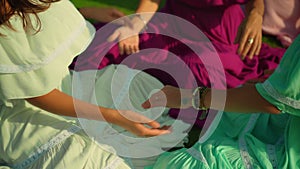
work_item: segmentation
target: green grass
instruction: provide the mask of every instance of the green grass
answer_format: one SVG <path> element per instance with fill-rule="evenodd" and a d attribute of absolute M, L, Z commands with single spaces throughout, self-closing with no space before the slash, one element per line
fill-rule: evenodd
<path fill-rule="evenodd" d="M 276 39 L 276 37 L 269 35 L 263 35 L 263 39 L 262 37 L 263 42 L 267 43 L 268 44 L 272 47 L 283 47 L 280 42 Z"/>
<path fill-rule="evenodd" d="M 140 1 L 138 0 L 72 0 L 72 2 L 78 7 L 87 6 L 91 6 L 108 7 L 114 7 L 118 9 L 126 14 L 130 14 L 134 13 L 135 10 L 138 6 Z M 161 4 L 163 5 L 165 1 L 166 0 L 163 0 Z"/>
<path fill-rule="evenodd" d="M 133 14 L 139 3 L 139 0 L 72 0 L 74 4 L 78 7 L 94 6 L 103 7 L 114 7 L 118 9 L 126 14 Z M 194 127 L 189 133 L 189 143 L 185 146 L 188 147 L 189 147 L 193 145 L 198 139 L 201 129 L 197 128 Z M 276 38 L 272 36 L 264 35 L 263 38 L 263 42 L 267 43 L 271 46 L 274 47 L 279 47 L 281 46 L 279 42 Z M 162 4 L 164 4 L 165 0 L 163 0 Z"/>
<path fill-rule="evenodd" d="M 72 1 L 77 7 L 90 6 L 109 7 L 114 7 L 118 9 L 126 14 L 133 14 L 138 5 L 140 1 L 138 0 L 72 0 Z M 270 46 L 275 47 L 281 47 L 281 45 L 279 41 L 274 37 L 272 36 L 264 35 L 263 38 L 263 42 L 268 43 Z M 161 7 L 165 2 L 165 0 L 163 0 L 161 4 Z"/>

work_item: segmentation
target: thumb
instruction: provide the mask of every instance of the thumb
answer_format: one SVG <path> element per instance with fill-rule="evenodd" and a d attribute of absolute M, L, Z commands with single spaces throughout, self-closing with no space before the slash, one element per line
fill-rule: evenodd
<path fill-rule="evenodd" d="M 154 128 L 159 128 L 161 126 L 160 123 L 156 122 L 158 121 L 152 120 L 154 121 L 151 121 L 147 123 L 146 124 L 151 127 Z"/>

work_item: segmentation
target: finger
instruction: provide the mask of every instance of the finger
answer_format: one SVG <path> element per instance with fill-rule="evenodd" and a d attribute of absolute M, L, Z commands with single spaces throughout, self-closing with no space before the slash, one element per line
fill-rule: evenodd
<path fill-rule="evenodd" d="M 242 41 L 246 41 L 244 43 L 243 50 L 241 52 L 242 59 L 244 59 L 249 52 L 249 51 L 253 46 L 255 44 L 253 44 L 255 40 L 253 37 L 255 36 L 252 35 L 248 35 L 250 36 L 246 36 L 248 37 L 244 39 L 247 39 Z"/>
<path fill-rule="evenodd" d="M 124 53 L 124 46 L 123 42 L 119 42 L 119 51 L 120 55 L 123 55 Z"/>
<path fill-rule="evenodd" d="M 115 40 L 120 36 L 120 33 L 117 29 L 113 34 L 108 37 L 107 41 L 110 42 L 114 41 Z"/>
<path fill-rule="evenodd" d="M 244 50 L 248 35 L 248 33 L 244 31 L 243 31 L 240 36 L 239 43 L 238 54 L 240 54 L 241 55 Z"/>
<path fill-rule="evenodd" d="M 242 33 L 239 46 L 238 50 L 238 54 L 240 54 L 243 60 L 245 57 L 248 52 L 250 46 L 249 45 L 249 39 L 253 38 L 253 34 L 252 36 L 247 29 L 244 29 L 243 33 Z"/>
<path fill-rule="evenodd" d="M 245 43 L 245 47 L 244 45 L 242 52 L 241 50 L 241 55 L 242 59 L 245 59 L 247 55 L 247 52 L 248 54 L 250 47 L 253 45 L 248 43 L 246 45 Z"/>
<path fill-rule="evenodd" d="M 154 120 L 150 120 L 152 121 L 148 121 L 147 123 L 144 123 L 151 127 L 156 129 L 159 128 L 160 128 L 160 124 L 156 121 Z"/>
<path fill-rule="evenodd" d="M 260 34 L 258 38 L 259 38 L 259 39 L 256 51 L 255 52 L 256 55 L 259 55 L 262 44 L 262 37 Z"/>
<path fill-rule="evenodd" d="M 256 47 L 254 51 L 254 55 L 253 53 L 254 56 L 258 56 L 260 51 L 261 45 L 261 39 L 259 38 L 257 38 L 257 42 Z"/>
<path fill-rule="evenodd" d="M 144 133 L 144 134 L 146 137 L 150 137 L 160 135 L 167 134 L 171 133 L 171 131 L 167 129 L 168 130 L 162 129 L 151 129 L 147 128 Z"/>
<path fill-rule="evenodd" d="M 129 47 L 130 51 L 130 55 L 131 54 L 135 53 L 135 49 L 134 45 L 130 45 Z"/>
<path fill-rule="evenodd" d="M 131 46 L 129 45 L 124 45 L 125 53 L 128 55 L 132 54 L 131 53 Z"/>
<path fill-rule="evenodd" d="M 139 52 L 139 48 L 138 45 L 134 45 L 133 48 L 133 52 L 135 53 Z"/>
<path fill-rule="evenodd" d="M 165 125 L 161 127 L 158 129 L 164 130 L 168 130 L 172 131 L 172 127 L 171 126 L 167 126 Z"/>
<path fill-rule="evenodd" d="M 256 37 L 254 40 L 254 41 L 253 45 L 252 43 L 249 49 L 248 55 L 249 59 L 253 59 L 253 57 L 257 48 L 258 41 Z"/>

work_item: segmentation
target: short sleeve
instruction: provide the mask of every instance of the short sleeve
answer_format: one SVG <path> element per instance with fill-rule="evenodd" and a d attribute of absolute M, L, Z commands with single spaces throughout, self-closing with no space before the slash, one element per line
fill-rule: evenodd
<path fill-rule="evenodd" d="M 72 4 L 67 0 L 63 0 L 52 4 L 49 9 L 38 14 L 42 26 L 40 31 L 36 33 L 31 33 L 24 30 L 19 18 L 15 16 L 10 19 L 13 27 L 17 31 L 13 31 L 5 27 L 0 27 L 0 32 L 5 35 L 0 38 L 0 98 L 4 100 L 13 99 L 26 98 L 43 95 L 58 87 L 64 78 L 69 74 L 68 65 L 72 62 L 73 58 L 85 50 L 92 40 L 95 33 L 94 27 L 84 19 Z"/>
<path fill-rule="evenodd" d="M 257 84 L 256 88 L 261 95 L 267 100 L 274 105 L 283 112 L 295 115 L 300 117 L 300 56 L 300 36 L 298 36 L 290 47 L 289 47 L 281 61 L 278 67 L 272 75 L 263 83 Z"/>

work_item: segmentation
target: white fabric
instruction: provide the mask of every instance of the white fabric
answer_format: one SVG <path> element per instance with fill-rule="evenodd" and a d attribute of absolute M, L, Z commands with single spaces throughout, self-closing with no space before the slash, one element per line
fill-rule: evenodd
<path fill-rule="evenodd" d="M 118 155 L 125 157 L 131 158 L 133 164 L 139 166 L 145 166 L 156 161 L 148 159 L 154 158 L 158 155 L 163 152 L 162 148 L 183 147 L 183 142 L 187 141 L 187 131 L 190 125 L 178 120 L 174 120 L 167 115 L 168 109 L 164 108 L 155 108 L 147 110 L 142 109 L 141 105 L 150 95 L 152 93 L 162 88 L 163 84 L 151 76 L 141 71 L 130 69 L 123 65 L 110 65 L 104 69 L 97 71 L 90 70 L 79 72 L 73 72 L 73 88 L 75 97 L 106 107 L 115 108 L 122 110 L 133 110 L 159 122 L 162 126 L 167 125 L 172 126 L 172 132 L 169 134 L 147 138 L 138 138 L 122 128 L 102 122 L 80 119 L 80 122 L 86 133 L 101 143 L 112 145 L 116 150 Z"/>

